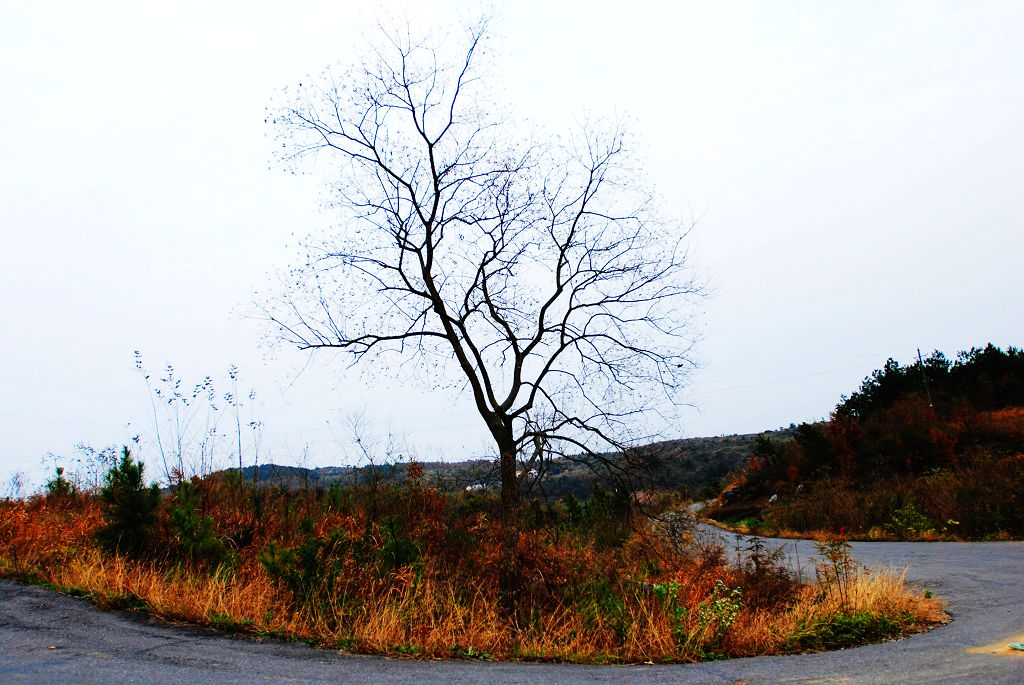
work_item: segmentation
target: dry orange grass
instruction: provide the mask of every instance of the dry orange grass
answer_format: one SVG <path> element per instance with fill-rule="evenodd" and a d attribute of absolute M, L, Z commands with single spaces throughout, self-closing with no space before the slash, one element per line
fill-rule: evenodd
<path fill-rule="evenodd" d="M 834 594 L 812 586 L 799 591 L 794 602 L 775 608 L 741 608 L 729 625 L 713 610 L 715 581 L 730 589 L 739 581 L 736 572 L 712 558 L 694 559 L 663 576 L 660 584 L 639 582 L 645 572 L 630 562 L 652 541 L 635 538 L 614 558 L 585 544 L 555 544 L 523 534 L 524 549 L 541 549 L 533 563 L 564 587 L 584 587 L 576 576 L 603 566 L 612 569 L 614 607 L 598 613 L 571 592 L 552 595 L 533 612 L 510 618 L 500 611 L 493 579 L 483 571 L 475 578 L 455 577 L 428 556 L 421 568 L 402 567 L 383 577 L 361 579 L 358 590 L 339 592 L 312 606 L 296 605 L 270 578 L 253 551 L 243 554 L 235 566 L 208 573 L 170 562 L 140 562 L 103 554 L 91 540 L 101 520 L 95 501 L 83 496 L 72 503 L 43 500 L 0 504 L 0 574 L 39 581 L 89 595 L 103 607 L 143 607 L 164 619 L 310 641 L 319 645 L 365 652 L 444 658 L 462 657 L 600 662 L 691 661 L 718 655 L 741 656 L 792 652 L 792 636 L 838 614 L 861 611 L 894 617 L 901 631 L 918 630 L 945 619 L 939 602 L 908 590 L 901 574 L 890 571 L 863 572 L 852 581 L 844 606 Z M 663 590 L 671 585 L 676 602 L 669 603 Z"/>

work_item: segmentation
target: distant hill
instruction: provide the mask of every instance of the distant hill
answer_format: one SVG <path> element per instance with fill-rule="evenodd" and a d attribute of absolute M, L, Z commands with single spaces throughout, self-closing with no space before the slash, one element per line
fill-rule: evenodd
<path fill-rule="evenodd" d="M 720 491 L 728 476 L 747 461 L 758 434 L 686 438 L 653 443 L 635 450 L 643 467 L 633 471 L 632 485 L 644 488 L 678 491 L 690 497 L 712 497 Z M 244 467 L 243 476 L 248 483 L 255 478 L 261 483 L 293 489 L 327 487 L 334 483 L 342 485 L 367 482 L 374 477 L 386 482 L 401 482 L 405 477 L 405 463 L 392 464 L 309 468 L 271 464 Z M 439 489 L 449 492 L 498 489 L 499 479 L 496 462 L 486 459 L 473 459 L 457 462 L 421 462 L 426 478 Z M 551 461 L 537 492 L 550 499 L 561 499 L 571 494 L 578 499 L 588 499 L 593 492 L 595 485 L 602 482 L 602 475 L 579 461 L 559 458 Z M 790 430 L 766 432 L 780 441 L 791 436 Z"/>
<path fill-rule="evenodd" d="M 644 468 L 634 470 L 634 485 L 646 489 L 679 491 L 687 497 L 709 497 L 718 493 L 730 474 L 747 462 L 756 434 L 686 438 L 655 443 L 635 449 Z M 584 464 L 563 459 L 554 461 L 542 486 L 545 494 L 554 499 L 561 499 L 571 494 L 579 499 L 587 499 L 593 492 L 595 484 L 601 482 L 601 476 Z M 781 439 L 789 435 L 788 431 L 767 432 Z"/>

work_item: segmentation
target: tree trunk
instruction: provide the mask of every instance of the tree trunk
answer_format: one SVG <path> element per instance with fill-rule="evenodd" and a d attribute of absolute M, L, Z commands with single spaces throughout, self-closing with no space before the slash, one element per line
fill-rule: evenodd
<path fill-rule="evenodd" d="M 520 496 L 516 467 L 516 454 L 514 444 L 510 437 L 499 442 L 501 485 L 501 548 L 499 578 L 500 603 L 506 615 L 513 616 L 517 610 L 521 581 L 521 571 L 518 556 L 518 543 Z"/>
<path fill-rule="evenodd" d="M 504 528 L 518 530 L 518 518 L 520 503 L 520 495 L 516 467 L 517 467 L 515 450 L 513 444 L 500 445 L 501 506 L 501 522 Z"/>

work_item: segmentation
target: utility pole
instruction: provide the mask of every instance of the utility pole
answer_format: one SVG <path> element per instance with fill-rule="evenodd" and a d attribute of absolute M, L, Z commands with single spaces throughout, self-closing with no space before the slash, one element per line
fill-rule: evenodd
<path fill-rule="evenodd" d="M 933 408 L 933 404 L 929 388 L 927 379 L 924 368 L 923 361 L 920 349 L 918 346 L 917 350 L 917 354 L 919 362 L 919 366 L 921 373 L 930 409 Z"/>

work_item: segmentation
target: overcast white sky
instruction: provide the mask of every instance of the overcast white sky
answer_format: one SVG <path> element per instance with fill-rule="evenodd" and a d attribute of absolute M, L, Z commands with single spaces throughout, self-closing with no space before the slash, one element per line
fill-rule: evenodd
<path fill-rule="evenodd" d="M 888 356 L 909 362 L 917 346 L 949 352 L 991 341 L 1002 346 L 1024 343 L 1024 229 L 1024 5 L 1020 2 L 522 2 L 498 5 L 496 27 L 504 93 L 516 111 L 554 130 L 584 115 L 629 115 L 650 175 L 675 215 L 703 215 L 694 239 L 697 262 L 718 290 L 703 306 L 700 369 L 693 377 L 692 402 L 674 437 L 752 432 L 822 417 Z M 0 302 L 0 478 L 37 469 L 46 452 L 70 454 L 76 441 L 102 446 L 153 433 L 148 394 L 131 356 L 138 348 L 154 371 L 170 360 L 189 384 L 209 373 L 223 393 L 229 364 L 239 365 L 243 387 L 258 390 L 253 407 L 264 424 L 263 459 L 295 464 L 307 444 L 312 465 L 338 464 L 345 413 L 363 407 L 381 430 L 389 424 L 425 459 L 466 457 L 488 452 L 488 443 L 468 403 L 401 384 L 346 376 L 326 356 L 300 374 L 306 357 L 285 348 L 269 356 L 259 343 L 261 327 L 240 315 L 273 273 L 292 262 L 294 238 L 331 224 L 332 216 L 320 210 L 321 180 L 289 176 L 271 162 L 270 137 L 262 118 L 274 92 L 332 63 L 349 61 L 381 12 L 351 2 L 10 2 L 0 8 Z M 376 3 L 394 14 L 445 26 L 473 14 L 472 3 Z"/>

